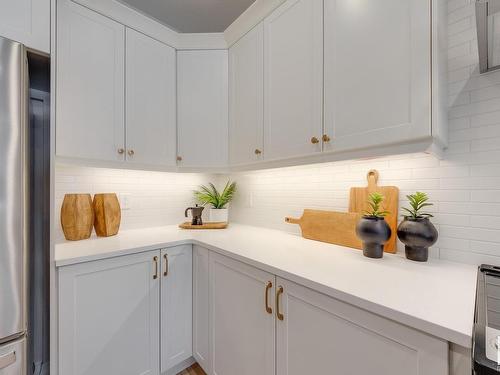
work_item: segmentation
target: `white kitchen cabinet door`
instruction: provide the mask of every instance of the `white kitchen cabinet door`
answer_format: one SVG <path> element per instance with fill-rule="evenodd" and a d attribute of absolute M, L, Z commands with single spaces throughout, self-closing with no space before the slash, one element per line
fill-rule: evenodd
<path fill-rule="evenodd" d="M 213 375 L 275 375 L 275 322 L 273 305 L 274 287 L 274 275 L 211 252 L 210 257 L 211 333 Z M 266 302 L 268 306 L 273 310 L 266 311 Z M 266 301 L 266 287 L 268 292 Z"/>
<path fill-rule="evenodd" d="M 208 375 L 212 375 L 210 360 L 210 342 L 209 293 L 209 250 L 197 245 L 193 245 L 193 356 L 198 363 Z"/>
<path fill-rule="evenodd" d="M 321 151 L 323 83 L 323 0 L 288 0 L 264 20 L 264 143 L 265 159 L 277 159 L 312 154 Z M 312 140 L 314 136 L 318 141 Z"/>
<path fill-rule="evenodd" d="M 178 165 L 184 167 L 217 167 L 226 166 L 228 161 L 228 55 L 226 50 L 190 50 L 190 51 L 177 51 L 177 70 L 178 78 L 177 82 L 178 108 L 178 155 L 180 159 Z"/>
<path fill-rule="evenodd" d="M 192 356 L 192 269 L 192 245 L 183 245 L 165 249 L 161 251 L 162 268 L 161 271 L 161 344 L 161 374 L 188 359 Z"/>
<path fill-rule="evenodd" d="M 175 49 L 127 27 L 126 32 L 126 128 L 127 162 L 153 166 L 172 166 L 176 164 L 176 54 Z"/>
<path fill-rule="evenodd" d="M 125 156 L 124 149 L 124 67 L 125 27 L 114 21 L 68 0 L 58 0 L 57 56 L 56 154 L 60 157 L 78 158 L 105 161 L 123 161 Z"/>
<path fill-rule="evenodd" d="M 160 260 L 160 251 L 151 251 L 137 254 L 61 267 L 59 273 L 59 375 L 78 375 L 117 374 L 124 375 L 159 375 L 159 338 Z"/>
<path fill-rule="evenodd" d="M 229 139 L 230 161 L 231 165 L 243 164 L 255 161 L 261 160 L 263 156 L 263 86 L 264 81 L 263 72 L 263 23 L 261 22 L 229 49 L 229 79 L 230 83 L 229 130 Z"/>
<path fill-rule="evenodd" d="M 427 0 L 387 0 L 360 2 L 349 0 L 325 0 L 325 131 L 332 140 L 325 145 L 325 150 L 351 150 L 431 137 L 431 2 Z"/>
<path fill-rule="evenodd" d="M 283 320 L 277 320 L 277 375 L 331 374 L 348 375 L 368 374 L 375 375 L 448 375 L 448 346 L 446 342 L 409 328 L 286 280 L 277 278 L 276 283 L 278 292 L 283 287 L 283 294 L 278 297 L 279 312 L 283 314 Z"/>
<path fill-rule="evenodd" d="M 0 0 L 0 36 L 19 42 L 29 47 L 50 54 L 50 0 Z"/>

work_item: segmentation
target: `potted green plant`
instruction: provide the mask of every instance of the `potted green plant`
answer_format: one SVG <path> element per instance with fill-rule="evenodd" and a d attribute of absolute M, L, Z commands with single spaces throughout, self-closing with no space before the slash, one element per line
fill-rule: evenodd
<path fill-rule="evenodd" d="M 433 215 L 422 210 L 426 207 L 434 205 L 428 202 L 429 199 L 426 193 L 421 192 L 417 192 L 407 196 L 411 208 L 403 208 L 407 214 L 403 215 L 404 219 L 400 224 L 397 231 L 398 237 L 405 245 L 405 249 L 406 257 L 411 260 L 423 262 L 428 261 L 428 248 L 434 244 L 438 238 L 438 233 L 435 227 L 430 220 Z"/>
<path fill-rule="evenodd" d="M 211 205 L 209 222 L 228 222 L 228 210 L 227 205 L 233 198 L 236 191 L 236 183 L 228 181 L 221 193 L 219 192 L 213 183 L 209 183 L 208 187 L 203 185 L 199 187 L 199 190 L 194 191 L 195 198 L 201 205 Z"/>
<path fill-rule="evenodd" d="M 364 215 L 358 223 L 356 227 L 356 233 L 363 242 L 363 253 L 366 257 L 375 258 L 382 258 L 383 254 L 384 244 L 388 241 L 391 236 L 391 229 L 384 218 L 389 212 L 385 211 L 381 209 L 381 204 L 384 199 L 383 195 L 375 191 L 374 193 L 370 194 L 368 202 L 370 208 Z"/>

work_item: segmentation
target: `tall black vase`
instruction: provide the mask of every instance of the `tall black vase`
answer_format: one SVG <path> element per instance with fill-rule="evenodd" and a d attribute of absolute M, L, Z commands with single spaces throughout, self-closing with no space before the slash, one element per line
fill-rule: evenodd
<path fill-rule="evenodd" d="M 383 254 L 384 244 L 388 241 L 391 236 L 391 229 L 383 217 L 364 216 L 358 223 L 356 227 L 356 233 L 363 242 L 363 253 L 366 257 L 375 258 L 382 258 Z"/>
<path fill-rule="evenodd" d="M 410 260 L 424 262 L 428 260 L 428 248 L 434 244 L 438 238 L 438 233 L 435 227 L 427 217 L 413 218 L 409 217 L 405 217 L 398 227 L 398 232 L 397 230 L 398 237 L 405 245 L 405 249 L 406 257 Z"/>

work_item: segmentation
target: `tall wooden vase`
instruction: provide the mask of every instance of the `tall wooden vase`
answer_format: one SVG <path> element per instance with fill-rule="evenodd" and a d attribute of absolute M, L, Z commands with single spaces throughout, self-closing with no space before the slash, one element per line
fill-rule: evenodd
<path fill-rule="evenodd" d="M 94 220 L 94 212 L 92 202 L 91 194 L 66 194 L 63 201 L 61 209 L 61 226 L 66 239 L 71 241 L 75 241 L 89 238 L 91 236 Z"/>
<path fill-rule="evenodd" d="M 95 194 L 93 203 L 95 214 L 94 226 L 96 231 L 97 236 L 104 237 L 112 236 L 117 234 L 119 230 L 121 219 L 121 210 L 118 198 L 115 193 L 108 193 L 106 194 Z"/>

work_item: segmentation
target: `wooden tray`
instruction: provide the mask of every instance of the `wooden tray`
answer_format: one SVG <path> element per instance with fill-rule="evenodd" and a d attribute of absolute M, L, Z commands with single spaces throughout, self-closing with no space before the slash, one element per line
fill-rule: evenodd
<path fill-rule="evenodd" d="M 227 222 L 208 222 L 201 225 L 192 225 L 191 222 L 185 222 L 179 225 L 179 227 L 183 229 L 223 229 L 227 228 L 228 224 Z"/>
<path fill-rule="evenodd" d="M 301 228 L 303 237 L 309 239 L 325 242 L 358 249 L 362 249 L 362 242 L 356 235 L 355 231 L 356 225 L 363 214 L 355 213 L 328 211 L 305 209 L 301 218 L 297 219 L 288 217 L 285 218 L 286 223 L 299 224 Z"/>

